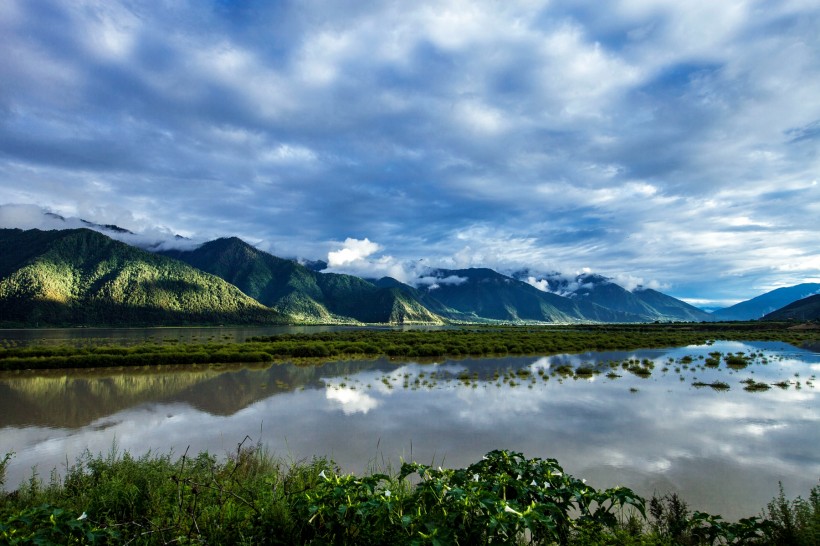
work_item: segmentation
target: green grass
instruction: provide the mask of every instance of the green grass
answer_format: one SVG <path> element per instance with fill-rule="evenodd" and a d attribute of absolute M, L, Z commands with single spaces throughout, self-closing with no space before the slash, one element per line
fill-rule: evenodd
<path fill-rule="evenodd" d="M 820 485 L 812 489 L 809 499 L 786 500 L 781 491 L 764 510 L 765 517 L 726 522 L 718 516 L 691 510 L 677 495 L 646 500 L 624 486 L 600 490 L 564 472 L 556 459 L 529 459 L 516 452 L 494 451 L 463 469 L 444 469 L 416 463 L 403 463 L 398 472 L 373 472 L 361 476 L 343 473 L 330 460 L 319 458 L 288 463 L 270 456 L 262 446 L 241 443 L 233 454 L 221 460 L 206 452 L 178 457 L 152 453 L 137 458 L 113 448 L 107 455 L 85 454 L 66 470 L 64 479 L 55 475 L 46 483 L 34 477 L 16 491 L 0 494 L 0 544 L 386 544 L 395 545 L 504 544 L 617 545 L 774 544 L 815 545 L 820 525 Z"/>

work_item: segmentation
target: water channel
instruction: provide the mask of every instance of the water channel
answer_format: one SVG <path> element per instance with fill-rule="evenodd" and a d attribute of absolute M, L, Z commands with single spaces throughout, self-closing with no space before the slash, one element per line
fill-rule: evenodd
<path fill-rule="evenodd" d="M 611 353 L 406 362 L 386 360 L 329 362 L 319 366 L 225 367 L 213 366 L 126 370 L 75 370 L 44 373 L 19 372 L 0 374 L 0 453 L 15 451 L 7 476 L 7 487 L 15 487 L 36 471 L 44 480 L 55 467 L 58 472 L 84 452 L 107 453 L 113 444 L 134 454 L 208 450 L 219 455 L 230 453 L 247 437 L 266 444 L 273 454 L 291 460 L 327 455 L 347 471 L 360 472 L 387 465 L 397 468 L 402 459 L 453 467 L 469 465 L 490 450 L 503 448 L 522 452 L 528 457 L 557 458 L 565 470 L 599 488 L 623 484 L 647 496 L 677 492 L 694 508 L 732 518 L 758 515 L 782 483 L 787 496 L 806 495 L 820 478 L 820 407 L 815 377 L 820 373 L 820 355 L 781 343 L 717 342 L 711 345 Z M 747 367 L 705 366 L 709 353 L 715 352 L 755 355 Z M 750 379 L 770 386 L 759 393 L 744 390 Z M 652 372 L 639 375 L 627 369 L 629 360 Z M 600 373 L 581 375 L 557 373 L 591 367 Z M 229 334 L 206 330 L 193 338 L 223 337 Z M 717 382 L 725 383 L 729 389 L 700 386 Z"/>

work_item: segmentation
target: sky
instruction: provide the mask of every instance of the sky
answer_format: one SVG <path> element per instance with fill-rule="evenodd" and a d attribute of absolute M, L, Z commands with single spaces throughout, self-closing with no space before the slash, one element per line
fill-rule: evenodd
<path fill-rule="evenodd" d="M 233 235 L 279 256 L 328 260 L 331 271 L 413 280 L 426 268 L 490 267 L 506 273 L 526 268 L 536 273 L 593 271 L 629 287 L 648 286 L 702 307 L 721 307 L 778 287 L 820 280 L 820 5 L 814 0 L 613 0 L 261 1 L 249 0 L 2 0 L 0 8 L 0 227 L 55 227 L 43 211 L 125 228 L 148 237 L 184 236 L 195 242 Z"/>

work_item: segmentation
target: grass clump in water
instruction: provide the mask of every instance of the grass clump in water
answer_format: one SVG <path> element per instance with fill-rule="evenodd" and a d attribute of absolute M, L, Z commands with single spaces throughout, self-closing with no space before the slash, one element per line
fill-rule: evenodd
<path fill-rule="evenodd" d="M 760 392 L 769 390 L 771 387 L 768 383 L 758 382 L 752 379 L 747 379 L 740 382 L 745 384 L 744 390 L 750 392 Z"/>
<path fill-rule="evenodd" d="M 730 385 L 726 383 L 721 381 L 717 381 L 710 383 L 699 381 L 695 381 L 692 385 L 697 388 L 709 387 L 717 391 L 725 391 L 730 390 Z"/>

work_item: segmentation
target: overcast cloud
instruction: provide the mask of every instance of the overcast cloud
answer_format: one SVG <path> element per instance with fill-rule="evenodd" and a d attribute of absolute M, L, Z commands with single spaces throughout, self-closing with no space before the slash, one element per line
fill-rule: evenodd
<path fill-rule="evenodd" d="M 37 205 L 60 215 L 120 226 L 139 233 L 179 234 L 199 241 L 233 234 L 278 255 L 326 259 L 337 270 L 401 274 L 424 265 L 572 273 L 586 269 L 634 284 L 657 286 L 672 295 L 707 305 L 746 299 L 778 286 L 820 280 L 820 5 L 815 1 L 622 0 L 605 3 L 579 0 L 291 1 L 218 0 L 2 0 L 0 14 L 0 204 Z"/>

